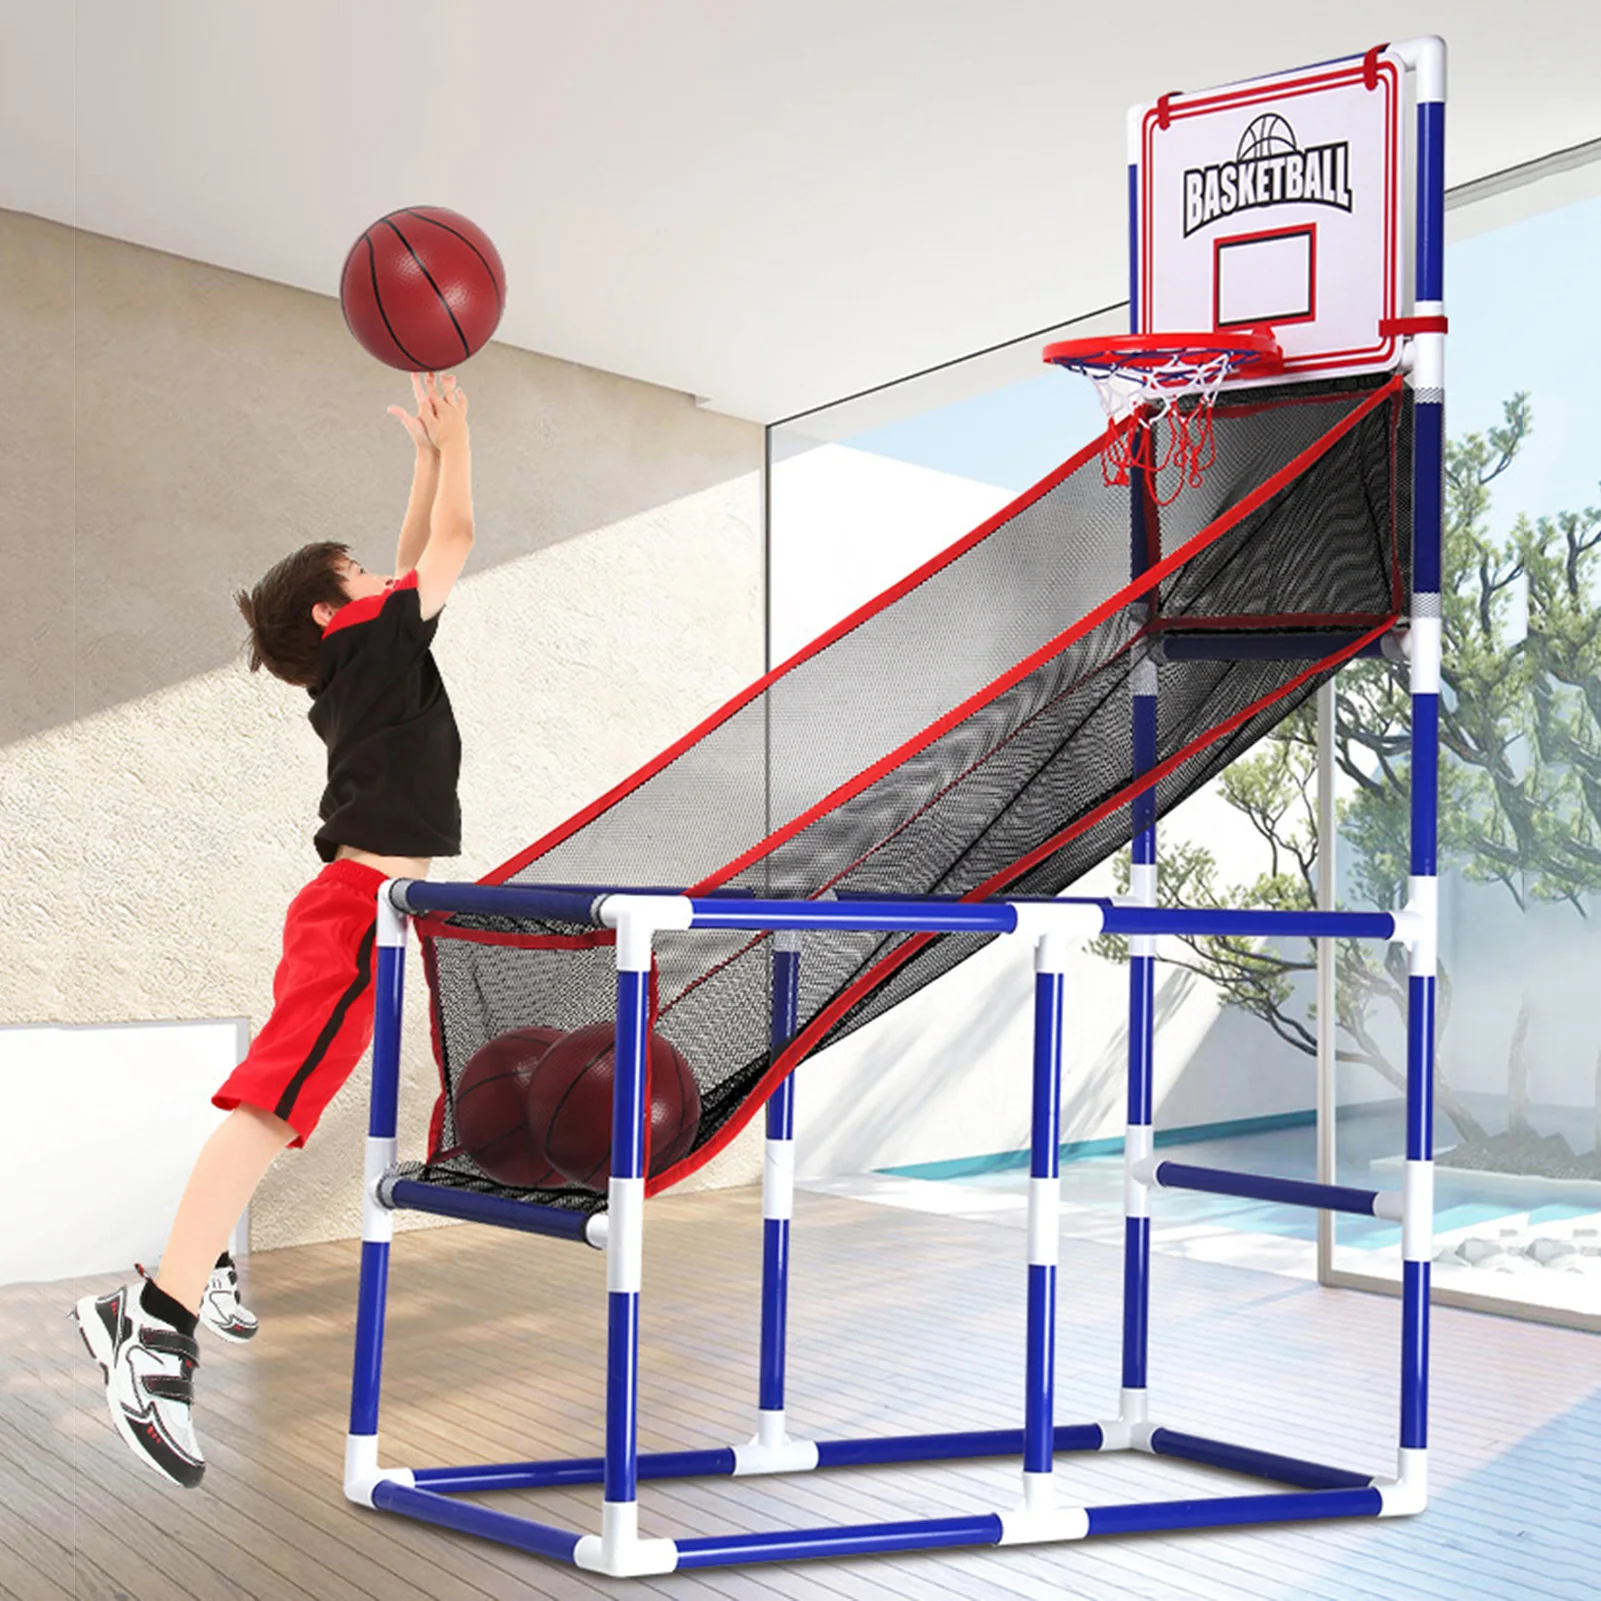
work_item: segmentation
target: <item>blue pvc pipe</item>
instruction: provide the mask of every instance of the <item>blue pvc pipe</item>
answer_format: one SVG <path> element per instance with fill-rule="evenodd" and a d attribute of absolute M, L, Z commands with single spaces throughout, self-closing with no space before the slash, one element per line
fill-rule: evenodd
<path fill-rule="evenodd" d="M 1354 1517 L 1377 1517 L 1383 1502 L 1378 1488 L 1313 1490 L 1296 1493 L 1188 1500 L 1088 1508 L 1090 1536 Z"/>
<path fill-rule="evenodd" d="M 1162 1186 L 1362 1215 L 1374 1215 L 1374 1206 L 1382 1192 L 1261 1175 L 1162 1161 L 1155 1168 L 1155 1181 Z"/>
<path fill-rule="evenodd" d="M 383 1479 L 373 1487 L 373 1506 L 421 1521 L 500 1542 L 535 1555 L 571 1563 L 580 1536 L 574 1532 L 403 1485 Z"/>
<path fill-rule="evenodd" d="M 1391 939 L 1395 922 L 1390 912 L 1286 911 L 1239 909 L 1144 908 L 1095 897 L 1016 897 L 1006 901 L 967 902 L 955 897 L 878 895 L 857 899 L 847 892 L 832 902 L 752 901 L 710 908 L 696 900 L 694 927 L 773 929 L 824 928 L 863 931 L 1006 933 L 1016 931 L 1014 905 L 1094 905 L 1102 910 L 1105 932 L 1119 934 L 1212 934 L 1245 937 L 1322 937 Z"/>
<path fill-rule="evenodd" d="M 649 1017 L 649 971 L 618 968 L 617 977 L 617 1011 L 614 1057 L 611 1176 L 617 1180 L 637 1180 L 644 1176 L 644 1119 Z M 608 1344 L 604 1495 L 607 1502 L 622 1503 L 637 1499 L 637 1430 L 639 1294 L 631 1289 L 608 1292 Z M 614 1231 L 618 1227 L 615 1214 L 611 1220 Z"/>
<path fill-rule="evenodd" d="M 849 931 L 1007 933 L 1015 930 L 1015 914 L 1010 906 L 999 902 L 970 903 L 959 900 L 917 897 L 904 899 L 813 901 L 753 900 L 731 904 L 694 899 L 693 927 L 736 929 L 829 929 Z"/>
<path fill-rule="evenodd" d="M 1437 869 L 1437 833 L 1439 752 L 1438 729 L 1439 697 L 1434 694 L 1417 694 L 1412 697 L 1412 741 L 1410 781 L 1410 816 L 1411 826 L 1410 871 L 1415 876 L 1435 876 Z"/>
<path fill-rule="evenodd" d="M 781 1562 L 815 1558 L 843 1557 L 997 1544 L 1002 1536 L 1000 1516 L 988 1514 L 967 1517 L 692 1538 L 676 1541 L 679 1570 L 765 1561 Z"/>
<path fill-rule="evenodd" d="M 1025 1418 L 1023 1462 L 1024 1472 L 1045 1473 L 1051 1472 L 1054 1440 L 1054 1373 L 1056 1298 L 1056 1268 L 1032 1263 L 1027 1268 Z"/>
<path fill-rule="evenodd" d="M 830 908 L 840 904 L 874 903 L 894 907 L 899 911 L 911 906 L 946 907 L 973 906 L 993 906 L 1003 902 L 1009 905 L 1095 905 L 1104 907 L 1113 904 L 1109 898 L 1080 896 L 1007 896 L 984 902 L 974 902 L 957 895 L 927 895 L 876 890 L 869 892 L 841 888 L 835 892 L 835 900 L 830 902 L 786 902 L 781 904 L 791 905 L 806 904 L 827 913 Z"/>
<path fill-rule="evenodd" d="M 374 981 L 374 1025 L 368 1135 L 375 1138 L 395 1138 L 397 1129 L 399 1068 L 404 984 L 405 946 L 379 946 Z"/>
<path fill-rule="evenodd" d="M 354 1342 L 352 1396 L 349 1430 L 352 1435 L 369 1436 L 377 1434 L 381 1389 L 384 1324 L 389 1246 L 387 1242 L 363 1241 L 361 1250 L 356 1329 Z"/>
<path fill-rule="evenodd" d="M 591 1213 L 554 1207 L 414 1180 L 395 1180 L 388 1188 L 390 1203 L 396 1210 L 415 1210 L 550 1237 L 586 1242 L 585 1231 Z"/>
<path fill-rule="evenodd" d="M 353 1360 L 350 1432 L 361 1437 L 377 1434 L 381 1390 L 384 1325 L 390 1243 L 386 1241 L 362 1241 Z M 392 1139 L 396 1136 L 401 1023 L 404 983 L 405 946 L 379 945 L 374 984 L 374 1031 L 368 1129 L 369 1138 Z"/>
<path fill-rule="evenodd" d="M 1163 631 L 1158 640 L 1162 658 L 1167 661 L 1284 661 L 1321 660 L 1351 646 L 1362 635 L 1350 632 L 1321 634 L 1202 631 L 1190 634 Z M 1384 655 L 1383 637 L 1370 641 L 1354 653 L 1358 657 L 1376 657 Z"/>
<path fill-rule="evenodd" d="M 454 1493 L 598 1484 L 604 1480 L 604 1457 L 591 1457 L 414 1470 L 416 1485 L 438 1493 Z M 736 1466 L 735 1452 L 727 1447 L 695 1451 L 642 1453 L 637 1457 L 639 1480 L 731 1476 Z"/>
<path fill-rule="evenodd" d="M 818 1465 L 819 1469 L 932 1461 L 1022 1456 L 1026 1437 L 1022 1429 L 999 1430 L 898 1436 L 859 1440 L 818 1442 Z M 1099 1425 L 1058 1425 L 1053 1432 L 1053 1451 L 1060 1453 L 1099 1451 L 1104 1447 L 1104 1435 Z"/>
<path fill-rule="evenodd" d="M 763 1240 L 758 1402 L 761 1411 L 781 1411 L 785 1405 L 787 1330 L 787 1289 L 789 1246 L 788 1219 L 766 1218 L 763 1222 Z"/>
<path fill-rule="evenodd" d="M 1027 1285 L 1024 1471 L 1044 1474 L 1051 1470 L 1054 1421 L 1054 1372 L 1056 1300 L 1056 1265 L 1029 1263 Z M 1059 972 L 1037 972 L 1035 982 L 1035 1014 L 1030 1178 L 1053 1182 L 1058 1176 L 1065 977 Z"/>
<path fill-rule="evenodd" d="M 1422 1449 L 1427 1447 L 1430 1263 L 1405 1260 L 1403 1264 L 1403 1292 L 1400 1443 L 1403 1448 Z"/>
<path fill-rule="evenodd" d="M 1331 1489 L 1364 1488 L 1370 1486 L 1373 1477 L 1300 1459 L 1269 1453 L 1159 1427 L 1152 1431 L 1150 1446 L 1153 1453 L 1216 1467 L 1307 1489 Z"/>
<path fill-rule="evenodd" d="M 1122 1354 L 1122 1383 L 1124 1388 L 1138 1390 L 1147 1386 L 1150 1238 L 1150 1221 L 1148 1217 L 1126 1217 L 1125 1224 L 1123 1349 Z"/>
<path fill-rule="evenodd" d="M 1417 157 L 1418 191 L 1417 198 L 1416 299 L 1437 302 L 1443 300 L 1443 276 L 1445 245 L 1444 207 L 1445 178 L 1445 105 L 1440 102 L 1422 102 L 1417 107 L 1418 153 Z"/>
<path fill-rule="evenodd" d="M 1104 933 L 1127 935 L 1143 933 L 1298 938 L 1369 938 L 1387 940 L 1394 936 L 1394 917 L 1390 912 L 1282 911 L 1218 909 L 1156 908 L 1112 905 L 1104 913 Z"/>
<path fill-rule="evenodd" d="M 595 905 L 609 891 L 573 890 L 534 885 L 490 885 L 462 882 L 434 882 L 406 879 L 398 884 L 394 896 L 401 909 L 413 913 L 429 911 L 443 913 L 462 912 L 480 915 L 518 917 L 598 926 Z"/>
<path fill-rule="evenodd" d="M 634 1501 L 637 1495 L 638 1293 L 608 1292 L 608 1350 L 604 1476 L 604 1499 L 614 1503 Z"/>
<path fill-rule="evenodd" d="M 1139 1128 L 1151 1124 L 1153 1117 L 1154 1093 L 1154 984 L 1155 962 L 1151 957 L 1131 956 L 1129 964 L 1128 1061 L 1128 1123 Z"/>
<path fill-rule="evenodd" d="M 1407 1090 L 1405 1155 L 1408 1160 L 1432 1160 L 1434 1140 L 1433 1121 L 1433 1087 L 1436 980 L 1433 976 L 1412 975 L 1408 983 L 1407 1036 Z"/>
<path fill-rule="evenodd" d="M 1138 779 L 1156 765 L 1158 756 L 1158 703 L 1155 695 L 1137 694 L 1132 697 L 1132 777 Z M 1156 844 L 1157 802 L 1156 789 L 1153 785 L 1135 797 L 1132 804 L 1132 818 L 1135 834 L 1132 844 L 1133 860 L 1136 864 L 1150 864 L 1156 861 Z"/>
<path fill-rule="evenodd" d="M 612 1147 L 611 1176 L 620 1180 L 644 1177 L 644 1120 L 649 1018 L 649 972 L 619 970 L 617 976 L 617 1001 L 612 1108 Z"/>
<path fill-rule="evenodd" d="M 762 1411 L 780 1411 L 785 1407 L 787 1326 L 787 1298 L 790 1224 L 787 1218 L 763 1219 L 763 1253 L 758 1405 Z M 798 1029 L 800 951 L 777 949 L 773 950 L 770 1046 L 774 1061 Z M 767 1105 L 766 1134 L 769 1140 L 792 1140 L 794 1131 L 794 1081 L 792 1073 L 779 1082 Z"/>
<path fill-rule="evenodd" d="M 1416 401 L 1413 412 L 1413 552 L 1412 587 L 1416 594 L 1436 594 L 1441 586 L 1441 523 L 1443 499 L 1443 405 L 1436 401 Z"/>
<path fill-rule="evenodd" d="M 1030 1177 L 1051 1180 L 1059 1175 L 1060 1117 L 1060 1081 L 1064 1031 L 1065 979 L 1062 973 L 1044 972 L 1036 973 L 1035 988 Z"/>
<path fill-rule="evenodd" d="M 794 1138 L 794 1076 L 791 1072 L 783 1078 L 773 1092 L 768 1103 L 765 1134 L 768 1139 L 787 1140 Z"/>

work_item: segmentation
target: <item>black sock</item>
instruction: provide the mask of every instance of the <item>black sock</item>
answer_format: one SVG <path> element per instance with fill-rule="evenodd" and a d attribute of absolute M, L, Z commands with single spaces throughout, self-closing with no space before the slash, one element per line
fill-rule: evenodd
<path fill-rule="evenodd" d="M 157 1286 L 153 1279 L 146 1279 L 140 1294 L 140 1305 L 147 1314 L 164 1320 L 186 1335 L 193 1337 L 197 1330 L 198 1317 Z"/>
<path fill-rule="evenodd" d="M 230 1253 L 225 1249 L 215 1263 L 215 1269 L 221 1269 L 232 1265 L 232 1259 Z"/>

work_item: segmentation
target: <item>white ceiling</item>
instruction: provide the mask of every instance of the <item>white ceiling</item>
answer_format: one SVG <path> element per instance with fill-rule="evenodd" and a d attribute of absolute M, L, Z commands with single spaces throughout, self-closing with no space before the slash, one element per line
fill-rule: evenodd
<path fill-rule="evenodd" d="M 1588 0 L 1353 0 L 1296 6 L 1280 0 L 806 0 L 45 0 L 0 0 L 0 205 L 318 293 L 333 295 L 346 249 L 364 225 L 402 204 L 444 204 L 477 219 L 498 243 L 510 282 L 500 340 L 696 394 L 717 409 L 766 422 L 1124 298 L 1124 110 L 1167 90 L 1201 87 L 1438 31 L 1452 49 L 1447 182 L 1454 185 L 1601 136 L 1601 4 Z"/>

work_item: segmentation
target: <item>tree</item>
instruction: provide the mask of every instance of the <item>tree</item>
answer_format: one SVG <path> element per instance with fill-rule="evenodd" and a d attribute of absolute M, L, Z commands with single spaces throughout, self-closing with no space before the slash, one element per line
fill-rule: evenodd
<path fill-rule="evenodd" d="M 1533 426 L 1528 396 L 1520 392 L 1504 404 L 1502 426 L 1446 444 L 1439 862 L 1471 880 L 1500 885 L 1521 910 L 1536 902 L 1564 902 L 1583 918 L 1588 897 L 1601 885 L 1601 509 L 1517 522 L 1501 539 L 1490 532 L 1491 487 L 1517 457 Z M 1160 884 L 1163 904 L 1306 909 L 1316 902 L 1315 712 L 1306 704 L 1220 779 L 1223 799 L 1247 818 L 1267 848 L 1269 869 L 1249 884 L 1224 885 L 1211 852 L 1193 843 L 1166 848 Z M 1359 902 L 1392 910 L 1405 903 L 1409 868 L 1409 760 L 1412 712 L 1405 673 L 1384 660 L 1351 663 L 1336 680 L 1335 759 L 1353 794 L 1341 806 L 1341 830 L 1353 853 L 1352 887 Z M 1313 1011 L 1302 1002 L 1302 978 L 1316 969 L 1314 945 L 1199 936 L 1185 939 L 1173 964 L 1206 978 L 1297 1050 L 1314 1055 Z M 1405 1087 L 1404 1061 L 1388 1040 L 1405 1032 L 1408 956 L 1403 946 L 1341 940 L 1337 944 L 1337 1059 L 1367 1065 L 1398 1090 Z M 1446 1048 L 1436 1061 L 1436 1101 L 1468 1147 L 1495 1143 L 1450 1084 Z M 1514 1132 L 1526 1131 L 1527 1075 L 1522 1056 L 1530 1020 L 1525 1002 L 1514 1026 L 1509 1052 Z M 1444 1036 L 1451 1009 L 1451 974 L 1442 964 L 1438 987 L 1438 1033 Z M 1098 943 L 1103 954 L 1124 960 L 1127 943 L 1109 937 Z"/>

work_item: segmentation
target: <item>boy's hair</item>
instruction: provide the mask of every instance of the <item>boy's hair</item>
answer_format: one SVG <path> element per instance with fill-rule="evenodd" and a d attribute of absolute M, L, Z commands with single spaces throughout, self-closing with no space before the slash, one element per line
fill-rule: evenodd
<path fill-rule="evenodd" d="M 236 592 L 235 601 L 250 629 L 249 666 L 253 672 L 264 666 L 277 677 L 290 684 L 310 688 L 317 682 L 319 648 L 323 632 L 312 615 L 312 608 L 321 601 L 339 609 L 349 601 L 335 563 L 350 556 L 348 545 L 334 542 L 310 543 L 274 565 L 252 590 Z"/>

